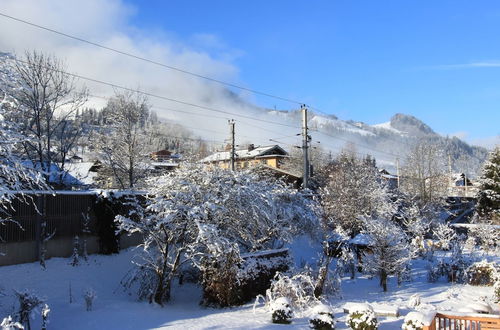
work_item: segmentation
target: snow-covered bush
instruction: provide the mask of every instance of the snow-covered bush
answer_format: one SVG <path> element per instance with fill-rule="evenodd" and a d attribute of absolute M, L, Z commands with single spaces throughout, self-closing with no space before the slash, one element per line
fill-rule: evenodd
<path fill-rule="evenodd" d="M 314 329 L 327 330 L 335 329 L 335 321 L 333 313 L 329 306 L 322 304 L 320 304 L 315 306 L 312 310 L 312 314 L 309 319 L 310 327 Z"/>
<path fill-rule="evenodd" d="M 499 275 L 497 270 L 497 266 L 495 262 L 489 262 L 486 260 L 482 260 L 471 265 L 466 271 L 467 283 L 471 285 L 477 285 L 477 286 L 481 285 L 492 286 L 498 278 Z"/>
<path fill-rule="evenodd" d="M 272 323 L 286 324 L 290 324 L 293 316 L 293 312 L 289 300 L 285 297 L 280 297 L 270 302 L 270 309 L 272 316 Z"/>
<path fill-rule="evenodd" d="M 354 330 L 374 330 L 378 329 L 378 322 L 375 314 L 371 306 L 367 304 L 351 304 L 350 307 L 348 317 L 347 315 L 345 324 Z"/>
<path fill-rule="evenodd" d="M 500 303 L 500 279 L 497 279 L 497 280 L 493 286 L 493 298 L 496 303 Z"/>
<path fill-rule="evenodd" d="M 0 324 L 1 329 L 4 330 L 24 330 L 24 326 L 21 323 L 14 321 L 10 315 L 5 318 L 4 318 Z"/>
<path fill-rule="evenodd" d="M 26 290 L 20 292 L 15 290 L 15 295 L 17 296 L 19 305 L 18 315 L 19 317 L 19 322 L 29 329 L 30 329 L 30 320 L 32 316 L 33 312 L 40 308 L 40 307 L 45 301 L 39 297 L 31 291 L 26 289 Z"/>
<path fill-rule="evenodd" d="M 440 248 L 444 250 L 449 250 L 451 247 L 452 243 L 457 237 L 455 230 L 452 228 L 447 224 L 437 224 L 433 229 L 433 233 L 436 238 L 437 238 L 438 242 Z"/>
<path fill-rule="evenodd" d="M 418 307 L 421 303 L 421 298 L 420 294 L 417 293 L 410 296 L 410 298 L 407 305 L 410 308 L 414 308 Z"/>
<path fill-rule="evenodd" d="M 320 301 L 314 296 L 315 282 L 310 273 L 304 272 L 290 276 L 280 273 L 277 274 L 276 278 L 272 281 L 271 286 L 266 292 L 266 297 L 268 302 L 272 302 L 280 297 L 286 297 L 294 309 L 298 311 L 304 311 L 312 305 L 318 304 Z"/>
<path fill-rule="evenodd" d="M 425 316 L 422 313 L 418 312 L 411 312 L 407 314 L 405 318 L 402 326 L 402 330 L 422 330 L 424 326 L 428 325 L 429 324 L 425 324 L 425 319 L 424 321 Z"/>
<path fill-rule="evenodd" d="M 84 296 L 84 298 L 86 306 L 86 310 L 89 311 L 90 311 L 93 309 L 93 305 L 94 301 L 97 297 L 96 291 L 91 288 L 89 288 L 85 291 Z"/>

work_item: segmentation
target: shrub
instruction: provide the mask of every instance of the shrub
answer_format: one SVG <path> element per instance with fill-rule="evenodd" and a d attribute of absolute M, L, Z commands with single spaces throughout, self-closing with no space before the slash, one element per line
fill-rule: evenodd
<path fill-rule="evenodd" d="M 311 275 L 305 272 L 299 273 L 292 276 L 288 276 L 281 273 L 278 273 L 272 283 L 270 288 L 266 292 L 267 300 L 272 302 L 279 297 L 285 297 L 289 300 L 292 307 L 297 310 L 303 311 L 312 305 L 318 304 L 319 300 L 314 296 L 315 282 Z"/>
<path fill-rule="evenodd" d="M 467 284 L 478 286 L 482 285 L 487 286 L 492 286 L 498 278 L 498 273 L 496 267 L 496 263 L 492 262 L 491 263 L 485 260 L 475 263 L 468 267 L 466 271 L 467 279 Z"/>
<path fill-rule="evenodd" d="M 293 314 L 290 304 L 289 300 L 285 297 L 281 297 L 273 301 L 272 300 L 270 307 L 272 315 L 272 323 L 287 324 L 291 323 L 291 321 Z"/>
<path fill-rule="evenodd" d="M 19 305 L 19 309 L 18 313 L 19 317 L 19 322 L 24 325 L 30 330 L 30 320 L 34 311 L 40 308 L 40 307 L 45 301 L 39 297 L 34 293 L 27 289 L 21 292 L 15 291 L 15 293 L 18 299 Z"/>
<path fill-rule="evenodd" d="M 9 315 L 8 317 L 4 318 L 0 324 L 1 329 L 8 330 L 20 330 L 24 329 L 23 325 L 21 323 L 13 321 L 11 316 Z"/>
<path fill-rule="evenodd" d="M 415 308 L 419 306 L 420 306 L 421 302 L 421 298 L 420 294 L 417 293 L 411 296 L 407 305 L 410 308 Z"/>
<path fill-rule="evenodd" d="M 500 279 L 498 279 L 495 283 L 493 287 L 493 296 L 494 300 L 496 303 L 500 303 Z"/>
<path fill-rule="evenodd" d="M 314 329 L 327 330 L 335 329 L 335 322 L 333 314 L 330 308 L 324 304 L 320 304 L 315 306 L 312 311 L 313 313 L 309 321 L 310 327 Z"/>
<path fill-rule="evenodd" d="M 207 306 L 226 307 L 244 304 L 252 299 L 258 294 L 264 294 L 271 285 L 271 282 L 277 273 L 288 270 L 290 262 L 290 257 L 287 250 L 268 250 L 254 253 L 241 255 L 237 254 L 227 253 L 225 257 L 211 264 L 207 264 L 203 267 L 202 276 L 203 293 L 202 304 Z"/>
<path fill-rule="evenodd" d="M 422 330 L 425 324 L 424 323 L 422 319 L 422 314 L 418 312 L 411 312 L 407 314 L 405 318 L 402 326 L 402 330 Z"/>
<path fill-rule="evenodd" d="M 356 330 L 374 330 L 378 329 L 378 322 L 376 318 L 375 314 L 373 310 L 369 305 L 365 304 L 356 304 L 350 307 L 349 313 L 346 319 L 346 325 L 350 327 L 351 329 Z"/>
<path fill-rule="evenodd" d="M 84 298 L 86 305 L 86 309 L 87 311 L 91 311 L 93 307 L 93 303 L 94 301 L 97 297 L 96 293 L 92 288 L 88 288 L 84 294 Z"/>

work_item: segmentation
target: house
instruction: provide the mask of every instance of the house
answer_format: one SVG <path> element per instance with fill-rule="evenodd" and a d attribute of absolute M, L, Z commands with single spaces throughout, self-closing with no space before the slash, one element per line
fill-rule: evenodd
<path fill-rule="evenodd" d="M 379 171 L 379 175 L 381 179 L 382 182 L 390 189 L 397 189 L 399 185 L 399 179 L 397 175 L 390 174 L 387 170 L 384 169 L 380 169 Z"/>
<path fill-rule="evenodd" d="M 243 169 L 256 166 L 260 164 L 275 168 L 280 168 L 284 159 L 288 157 L 288 153 L 284 149 L 277 145 L 263 146 L 256 147 L 251 143 L 247 148 L 235 150 L 234 160 L 235 164 L 235 169 Z M 230 149 L 225 151 L 217 152 L 201 160 L 204 164 L 217 166 L 221 168 L 228 169 L 231 167 L 231 153 Z"/>
<path fill-rule="evenodd" d="M 161 150 L 154 152 L 151 153 L 151 160 L 155 161 L 156 162 L 161 162 L 170 160 L 172 156 L 172 153 L 169 151 L 165 149 L 164 149 L 162 150 Z"/>
<path fill-rule="evenodd" d="M 479 189 L 477 183 L 472 180 L 464 173 L 452 173 L 449 180 L 448 187 L 448 197 L 461 197 L 472 198 L 478 193 Z"/>
<path fill-rule="evenodd" d="M 151 153 L 151 158 L 152 162 L 151 162 L 150 166 L 153 172 L 160 173 L 167 171 L 171 171 L 177 169 L 182 156 L 178 154 L 174 154 L 166 149 L 164 149 Z"/>

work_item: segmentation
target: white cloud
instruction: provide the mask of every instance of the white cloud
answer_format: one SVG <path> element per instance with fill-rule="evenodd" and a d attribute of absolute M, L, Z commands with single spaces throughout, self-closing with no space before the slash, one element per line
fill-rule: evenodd
<path fill-rule="evenodd" d="M 451 133 L 450 136 L 459 138 L 460 139 L 465 140 L 469 135 L 469 133 L 465 131 L 457 131 L 459 132 Z"/>
<path fill-rule="evenodd" d="M 184 41 L 179 40 L 169 31 L 154 31 L 142 30 L 130 24 L 130 19 L 137 9 L 130 6 L 119 0 L 1 0 L 0 5 L 0 12 L 31 22 L 162 63 L 202 75 L 239 84 L 239 69 L 233 62 L 242 52 L 227 45 L 217 36 L 201 32 Z M 186 102 L 248 115 L 256 114 L 257 109 L 248 102 L 242 102 L 229 94 L 224 86 L 118 54 L 2 17 L 0 17 L 0 51 L 14 53 L 19 56 L 26 51 L 37 50 L 52 54 L 65 61 L 69 72 L 141 90 Z M 209 134 L 199 131 L 195 133 L 207 138 L 223 140 L 227 129 L 227 120 L 195 116 L 155 109 L 161 116 L 188 124 L 193 127 L 204 127 L 223 132 L 219 134 Z M 209 115 L 220 115 L 209 111 L 151 98 L 150 103 L 156 106 L 194 112 L 202 112 Z M 93 94 L 110 97 L 114 92 L 112 88 L 94 83 L 84 82 Z M 235 90 L 238 95 L 251 101 L 247 93 Z M 104 101 L 96 99 L 93 105 L 102 105 Z M 254 128 L 252 136 L 256 136 Z"/>
<path fill-rule="evenodd" d="M 489 61 L 473 62 L 469 63 L 453 64 L 439 65 L 422 67 L 421 69 L 436 70 L 448 70 L 463 69 L 486 68 L 499 68 L 500 66 L 500 61 L 496 60 L 494 61 Z"/>
<path fill-rule="evenodd" d="M 471 144 L 483 147 L 488 149 L 491 150 L 496 146 L 500 146 L 500 134 L 496 136 L 481 138 L 473 139 L 469 141 Z"/>

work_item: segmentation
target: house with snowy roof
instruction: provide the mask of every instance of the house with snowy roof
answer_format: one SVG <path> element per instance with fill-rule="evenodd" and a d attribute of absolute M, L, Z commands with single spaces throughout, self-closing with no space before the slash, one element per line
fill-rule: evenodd
<path fill-rule="evenodd" d="M 235 168 L 238 169 L 243 169 L 260 165 L 266 165 L 273 168 L 280 168 L 284 159 L 288 157 L 288 153 L 278 145 L 261 146 L 257 147 L 250 143 L 247 148 L 235 150 L 234 154 Z M 231 165 L 231 149 L 223 151 L 217 152 L 207 157 L 203 158 L 200 162 L 209 165 L 217 166 L 225 169 L 229 169 Z"/>

